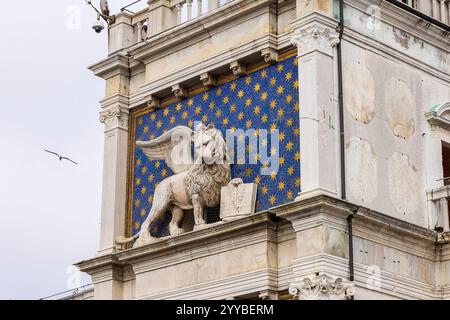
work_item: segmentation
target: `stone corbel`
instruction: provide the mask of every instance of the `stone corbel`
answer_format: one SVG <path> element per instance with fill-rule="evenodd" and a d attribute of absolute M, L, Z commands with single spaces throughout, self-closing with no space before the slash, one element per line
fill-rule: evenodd
<path fill-rule="evenodd" d="M 278 61 L 278 54 L 276 50 L 271 48 L 267 48 L 262 50 L 261 51 L 261 55 L 266 63 L 273 63 Z"/>
<path fill-rule="evenodd" d="M 121 129 L 128 130 L 129 111 L 126 107 L 117 106 L 100 112 L 100 116 L 99 121 L 105 125 L 105 132 L 113 129 Z"/>
<path fill-rule="evenodd" d="M 293 45 L 297 46 L 299 56 L 301 56 L 314 51 L 319 51 L 330 56 L 333 56 L 333 48 L 339 44 L 339 33 L 334 29 L 330 27 L 315 23 L 303 29 L 299 29 L 295 31 L 293 36 L 291 36 L 290 40 Z"/>
<path fill-rule="evenodd" d="M 271 290 L 265 290 L 260 292 L 258 297 L 259 297 L 260 300 L 278 300 L 278 292 Z"/>
<path fill-rule="evenodd" d="M 172 86 L 172 91 L 176 98 L 181 99 L 187 96 L 187 94 L 186 89 L 182 87 L 178 84 Z"/>
<path fill-rule="evenodd" d="M 230 64 L 230 68 L 234 75 L 238 77 L 244 75 L 246 72 L 246 66 L 240 62 L 239 61 L 235 61 Z"/>
<path fill-rule="evenodd" d="M 153 110 L 156 109 L 160 108 L 160 99 L 153 95 L 151 95 L 146 98 L 146 102 L 148 107 Z"/>
<path fill-rule="evenodd" d="M 203 84 L 204 87 L 210 87 L 215 86 L 216 82 L 216 80 L 214 76 L 211 73 L 207 72 L 200 75 L 200 80 Z"/>
<path fill-rule="evenodd" d="M 354 284 L 351 282 L 345 281 L 341 278 L 333 278 L 327 275 L 323 274 L 312 278 L 306 277 L 300 281 L 293 283 L 289 286 L 289 293 L 300 300 L 350 300 L 354 295 Z"/>

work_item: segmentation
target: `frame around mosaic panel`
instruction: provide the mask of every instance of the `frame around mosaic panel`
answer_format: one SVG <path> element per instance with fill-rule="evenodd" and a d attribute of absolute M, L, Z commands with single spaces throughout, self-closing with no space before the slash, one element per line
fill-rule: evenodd
<path fill-rule="evenodd" d="M 280 158 L 280 168 L 276 174 L 265 176 L 260 175 L 261 164 L 235 164 L 231 166 L 233 178 L 241 177 L 246 182 L 254 182 L 258 183 L 257 211 L 262 211 L 266 209 L 292 201 L 300 190 L 300 141 L 297 58 L 289 57 L 280 62 L 260 68 L 248 74 L 154 111 L 143 109 L 132 114 L 131 133 L 130 141 L 131 145 L 128 205 L 128 233 L 135 235 L 150 210 L 156 184 L 173 174 L 164 161 L 150 161 L 134 143 L 138 140 L 149 140 L 178 125 L 185 125 L 193 128 L 194 121 L 202 121 L 206 124 L 213 123 L 225 134 L 225 130 L 230 128 L 243 129 L 278 129 L 280 134 L 279 154 Z M 170 213 L 151 227 L 152 234 L 159 237 L 168 235 L 167 227 L 171 217 Z M 207 208 L 209 222 L 219 221 L 219 208 Z M 192 230 L 193 221 L 192 213 L 187 212 L 183 225 L 187 231 Z M 270 132 L 267 143 L 271 151 Z M 246 139 L 246 148 L 248 148 L 248 139 Z"/>

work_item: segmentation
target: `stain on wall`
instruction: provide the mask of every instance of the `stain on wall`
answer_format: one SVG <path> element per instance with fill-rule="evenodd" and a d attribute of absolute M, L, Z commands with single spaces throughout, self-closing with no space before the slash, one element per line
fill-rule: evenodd
<path fill-rule="evenodd" d="M 370 203 L 376 198 L 378 193 L 377 172 L 377 157 L 368 140 L 356 137 L 352 137 L 350 141 L 347 145 L 347 164 L 349 180 L 349 190 L 354 197 L 363 203 Z"/>
<path fill-rule="evenodd" d="M 359 61 L 358 63 L 345 66 L 344 87 L 344 102 L 347 109 L 350 113 L 353 119 L 361 122 L 367 124 L 372 120 L 375 114 L 375 106 L 374 102 L 375 98 L 375 83 L 373 78 L 366 66 Z"/>
<path fill-rule="evenodd" d="M 389 192 L 392 203 L 397 211 L 405 215 L 410 215 L 419 207 L 419 196 L 424 193 L 420 192 L 418 172 L 408 155 L 399 152 L 395 152 L 388 158 L 388 170 Z"/>
<path fill-rule="evenodd" d="M 416 126 L 416 106 L 414 97 L 409 87 L 405 81 L 395 78 L 390 78 L 385 85 L 385 111 L 387 123 L 392 130 L 395 136 L 405 139 L 409 138 L 414 134 Z"/>

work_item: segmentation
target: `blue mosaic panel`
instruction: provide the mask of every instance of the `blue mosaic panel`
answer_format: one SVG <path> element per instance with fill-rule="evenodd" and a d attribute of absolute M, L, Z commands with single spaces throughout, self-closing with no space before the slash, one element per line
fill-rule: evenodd
<path fill-rule="evenodd" d="M 300 189 L 300 143 L 297 58 L 292 57 L 278 63 L 265 67 L 247 75 L 208 90 L 156 111 L 141 113 L 134 118 L 135 131 L 132 143 L 138 140 L 151 140 L 177 125 L 184 125 L 194 129 L 194 122 L 201 121 L 205 124 L 212 123 L 226 135 L 226 130 L 266 129 L 269 133 L 267 143 L 271 151 L 271 130 L 279 129 L 279 170 L 268 175 L 261 175 L 261 167 L 267 165 L 260 162 L 256 164 L 248 164 L 248 155 L 246 164 L 235 164 L 231 166 L 232 178 L 241 177 L 245 183 L 253 182 L 258 185 L 257 204 L 257 211 L 262 211 L 266 209 L 293 201 Z M 150 161 L 139 148 L 135 148 L 132 158 L 132 180 L 130 202 L 132 235 L 137 234 L 151 207 L 155 188 L 158 183 L 173 174 L 164 161 Z M 166 227 L 170 217 L 170 213 L 165 220 L 153 227 L 152 232 L 162 236 L 169 234 Z M 246 149 L 250 143 L 246 138 Z"/>

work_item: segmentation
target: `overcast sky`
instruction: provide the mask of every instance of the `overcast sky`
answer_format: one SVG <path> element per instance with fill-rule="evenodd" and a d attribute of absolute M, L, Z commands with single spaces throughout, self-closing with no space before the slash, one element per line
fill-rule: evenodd
<path fill-rule="evenodd" d="M 0 23 L 1 36 L 0 83 L 0 243 L 2 247 L 0 262 L 0 299 L 36 299 L 67 290 L 67 269 L 71 264 L 94 256 L 98 248 L 99 234 L 103 148 L 103 127 L 98 120 L 99 106 L 98 101 L 103 97 L 104 81 L 96 77 L 85 67 L 106 57 L 107 46 L 106 31 L 99 35 L 91 31 L 91 26 L 96 17 L 83 0 L 69 0 L 47 1 L 24 0 L 3 2 Z M 44 152 L 44 147 L 73 158 L 79 165 L 59 161 L 56 157 Z M 112 11 L 117 12 L 120 7 L 133 1 L 110 0 Z M 83 277 L 82 284 L 90 282 L 89 278 Z M 80 23 L 77 28 L 78 12 Z"/>

